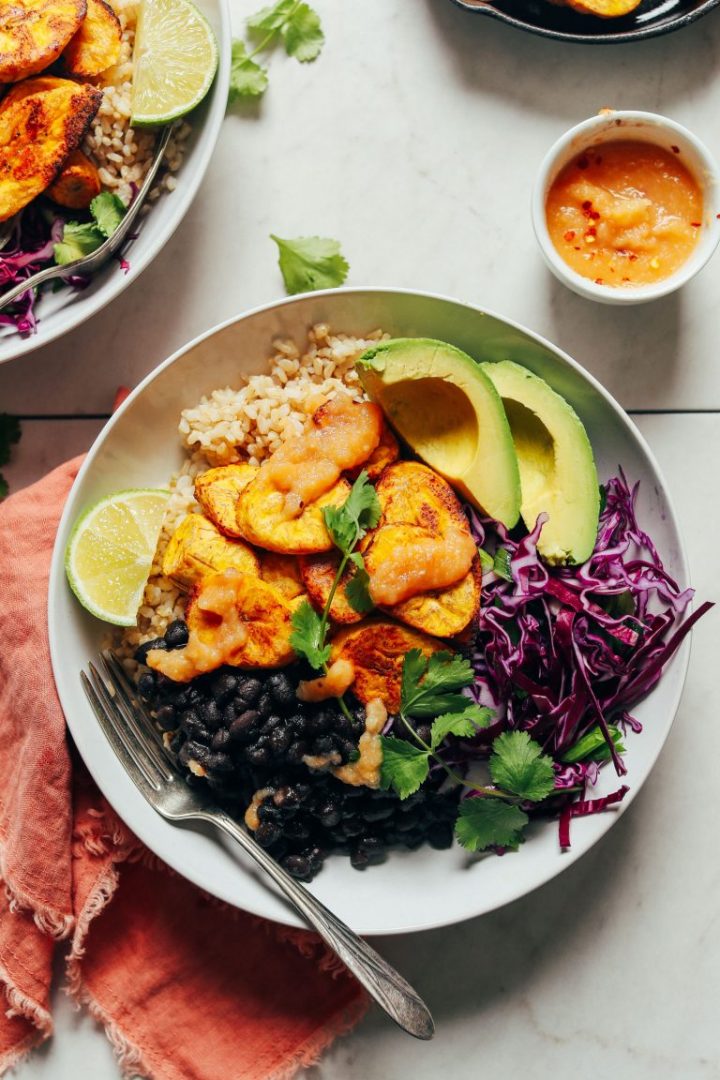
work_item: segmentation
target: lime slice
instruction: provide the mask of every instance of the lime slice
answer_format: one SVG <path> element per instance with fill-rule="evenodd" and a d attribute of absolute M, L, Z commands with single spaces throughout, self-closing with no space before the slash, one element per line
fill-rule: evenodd
<path fill-rule="evenodd" d="M 65 567 L 70 586 L 83 606 L 100 619 L 122 627 L 134 625 L 151 567 L 170 493 L 164 490 L 134 489 L 112 494 L 84 512 L 75 524 L 66 550 Z"/>
<path fill-rule="evenodd" d="M 218 66 L 218 45 L 213 31 L 204 15 L 188 0 L 143 0 L 138 17 L 133 59 L 134 67 L 131 112 L 131 125 L 136 126 L 149 126 L 168 123 L 188 113 L 206 96 Z"/>

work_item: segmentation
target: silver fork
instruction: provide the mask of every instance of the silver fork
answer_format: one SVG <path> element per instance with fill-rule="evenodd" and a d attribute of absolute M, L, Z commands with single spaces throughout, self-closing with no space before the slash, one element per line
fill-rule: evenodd
<path fill-rule="evenodd" d="M 72 262 L 61 266 L 53 265 L 32 275 L 8 291 L 0 295 L 0 311 L 27 291 L 55 278 L 62 278 L 79 274 L 84 276 L 93 274 L 118 252 L 126 239 L 152 185 L 161 163 L 171 135 L 174 129 L 173 125 L 168 125 L 164 129 L 156 150 L 151 166 L 139 191 L 115 232 L 95 251 Z"/>
<path fill-rule="evenodd" d="M 288 873 L 234 820 L 204 793 L 189 787 L 176 767 L 174 755 L 165 748 L 152 720 L 119 662 L 111 652 L 105 652 L 99 658 L 99 665 L 89 664 L 90 678 L 81 671 L 82 685 L 103 731 L 128 775 L 156 812 L 172 823 L 194 820 L 210 822 L 237 842 L 270 877 L 304 919 L 336 954 L 390 1018 L 409 1034 L 424 1041 L 433 1037 L 434 1025 L 430 1012 L 419 996 L 401 976 L 365 942 Z"/>

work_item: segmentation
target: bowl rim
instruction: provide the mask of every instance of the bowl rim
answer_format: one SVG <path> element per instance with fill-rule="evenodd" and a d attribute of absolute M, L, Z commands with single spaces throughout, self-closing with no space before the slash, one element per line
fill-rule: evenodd
<path fill-rule="evenodd" d="M 191 153 L 197 164 L 194 176 L 187 184 L 183 181 L 183 166 L 179 170 L 177 188 L 171 193 L 173 201 L 166 204 L 169 208 L 164 214 L 157 204 L 152 210 L 160 210 L 162 219 L 156 241 L 145 250 L 135 247 L 127 273 L 123 273 L 115 263 L 98 271 L 107 276 L 98 289 L 87 297 L 82 297 L 76 306 L 64 306 L 44 317 L 40 314 L 36 331 L 23 339 L 18 333 L 0 337 L 0 364 L 9 363 L 59 339 L 99 313 L 137 279 L 163 249 L 186 216 L 203 182 L 218 140 L 226 109 L 230 75 L 232 30 L 230 0 L 215 0 L 219 25 L 215 34 L 218 45 L 218 67 L 207 96 L 200 105 L 206 102 L 209 106 Z M 193 119 L 191 112 L 185 119 Z M 45 329 L 49 320 L 51 328 Z"/>
<path fill-rule="evenodd" d="M 668 295 L 682 287 L 704 268 L 712 257 L 720 241 L 720 167 L 706 144 L 688 128 L 669 117 L 647 110 L 605 110 L 569 128 L 555 140 L 544 156 L 538 170 L 531 195 L 531 218 L 537 243 L 548 267 L 561 282 L 584 298 L 619 306 L 650 302 Z M 575 143 L 578 152 L 582 142 L 595 134 L 603 135 L 598 144 L 622 137 L 617 133 L 631 131 L 633 127 L 656 129 L 659 134 L 669 134 L 690 146 L 702 165 L 702 173 L 685 161 L 685 165 L 702 189 L 706 222 L 703 236 L 686 260 L 673 274 L 654 283 L 623 288 L 597 284 L 591 279 L 584 277 L 567 264 L 552 242 L 546 221 L 545 204 L 549 187 L 565 163 L 564 158 Z"/>
<path fill-rule="evenodd" d="M 619 404 L 597 379 L 562 349 L 516 321 L 474 304 L 447 295 L 415 289 L 378 286 L 353 286 L 300 294 L 262 304 L 230 317 L 196 336 L 148 373 L 108 421 L 91 446 L 68 495 L 58 527 L 53 550 L 48 586 L 48 623 L 51 664 L 57 691 L 69 729 L 82 756 L 82 723 L 76 725 L 69 702 L 66 710 L 60 673 L 63 665 L 56 599 L 65 585 L 64 546 L 61 542 L 78 511 L 74 503 L 109 433 L 156 378 L 186 354 L 210 338 L 231 326 L 259 314 L 301 303 L 311 295 L 320 299 L 342 294 L 393 296 L 407 296 L 459 306 L 494 319 L 526 336 L 558 357 L 593 388 L 639 447 L 660 483 L 664 502 L 664 512 L 676 538 L 679 576 L 687 588 L 690 583 L 688 559 L 674 504 L 658 462 L 642 434 Z M 583 843 L 577 843 L 529 887 L 520 885 L 503 896 L 462 916 L 437 916 L 406 924 L 372 927 L 352 926 L 357 933 L 378 936 L 419 932 L 451 925 L 492 912 L 529 894 L 552 880 L 592 849 L 628 809 L 650 775 L 674 722 L 686 681 L 692 637 L 690 632 L 671 661 L 679 669 L 676 689 L 667 706 L 661 738 L 650 757 L 644 774 L 633 786 L 612 814 L 600 815 L 596 835 Z M 306 928 L 290 909 L 283 909 L 284 918 L 253 906 L 241 908 L 231 892 L 203 878 L 185 863 L 172 843 L 158 856 L 175 871 L 200 888 L 236 908 L 281 924 Z M 144 823 L 157 817 L 138 791 L 143 811 L 127 824 L 151 851 L 158 851 Z M 123 812 L 115 806 L 114 796 L 98 778 L 92 763 L 85 761 L 86 765 L 105 797 L 124 821 Z M 126 776 L 123 766 L 117 761 L 118 772 Z"/>

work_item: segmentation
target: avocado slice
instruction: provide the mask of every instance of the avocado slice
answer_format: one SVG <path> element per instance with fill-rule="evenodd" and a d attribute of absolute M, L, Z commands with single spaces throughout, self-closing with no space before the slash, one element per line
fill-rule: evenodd
<path fill-rule="evenodd" d="M 521 514 L 529 531 L 534 527 L 539 513 L 546 512 L 550 517 L 542 529 L 538 545 L 541 556 L 551 564 L 583 563 L 591 554 L 597 538 L 599 507 L 598 478 L 591 445 L 584 426 L 571 406 L 540 377 L 512 361 L 481 364 L 482 369 L 495 386 L 502 399 L 512 432 L 520 470 L 522 498 Z"/>
<path fill-rule="evenodd" d="M 510 429 L 500 398 L 492 383 L 473 359 L 459 349 L 440 341 L 418 338 L 400 338 L 381 342 L 364 353 L 356 363 L 360 380 L 369 397 L 380 404 L 393 427 L 419 457 L 449 481 L 462 495 L 492 518 L 512 529 L 520 516 L 520 474 Z"/>

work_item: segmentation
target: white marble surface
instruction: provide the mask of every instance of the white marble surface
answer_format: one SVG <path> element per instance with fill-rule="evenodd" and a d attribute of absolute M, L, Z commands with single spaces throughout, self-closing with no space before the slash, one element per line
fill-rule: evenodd
<path fill-rule="evenodd" d="M 325 53 L 313 68 L 273 58 L 270 91 L 261 106 L 230 113 L 204 190 L 168 248 L 124 296 L 70 337 L 0 369 L 0 409 L 31 416 L 7 476 L 16 489 L 89 444 L 102 421 L 78 416 L 108 412 L 117 383 L 132 384 L 183 341 L 227 316 L 280 295 L 282 287 L 269 235 L 325 234 L 340 239 L 352 266 L 349 282 L 409 286 L 457 295 L 517 319 L 562 345 L 605 382 L 627 408 L 665 413 L 637 417 L 674 493 L 688 543 L 694 581 L 702 598 L 717 594 L 716 538 L 720 525 L 717 461 L 720 448 L 720 368 L 716 361 L 720 298 L 720 256 L 679 298 L 626 311 L 594 306 L 563 290 L 543 268 L 530 231 L 528 205 L 533 172 L 547 146 L 562 130 L 606 104 L 660 110 L 692 126 L 719 154 L 720 15 L 711 16 L 680 34 L 631 47 L 594 49 L 548 43 L 464 14 L 445 0 L 316 0 L 328 37 Z M 720 616 L 713 611 L 695 634 L 689 677 L 676 725 L 644 792 L 603 842 L 561 878 L 505 910 L 454 928 L 380 942 L 380 948 L 423 992 L 439 1024 L 432 1044 L 412 1043 L 374 1014 L 305 1075 L 311 1080 L 425 1080 L 500 1075 L 559 1080 L 703 1080 L 720 1076 L 720 966 L 717 762 L 720 758 L 715 682 Z M 88 1018 L 73 1014 L 58 990 L 55 1038 L 18 1070 L 20 1080 L 116 1080 L 119 1074 L 104 1036 Z M 234 0 L 237 25 L 260 1 Z"/>

